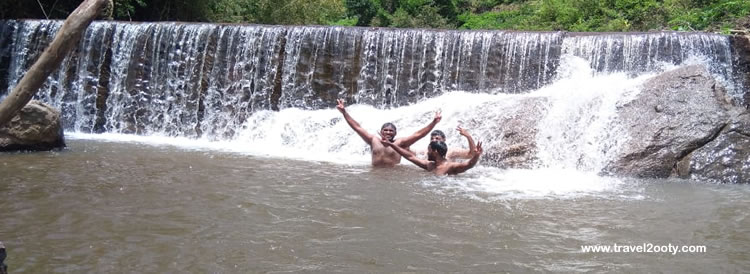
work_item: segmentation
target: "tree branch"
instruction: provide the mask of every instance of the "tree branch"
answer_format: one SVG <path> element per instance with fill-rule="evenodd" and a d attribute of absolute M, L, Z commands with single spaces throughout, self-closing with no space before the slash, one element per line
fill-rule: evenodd
<path fill-rule="evenodd" d="M 68 17 L 61 28 L 57 33 L 55 37 L 36 62 L 32 66 L 0 105 L 0 126 L 4 125 L 12 119 L 17 113 L 21 109 L 26 105 L 51 73 L 58 68 L 62 61 L 80 39 L 88 26 L 100 13 L 108 1 L 106 0 L 84 0 Z"/>

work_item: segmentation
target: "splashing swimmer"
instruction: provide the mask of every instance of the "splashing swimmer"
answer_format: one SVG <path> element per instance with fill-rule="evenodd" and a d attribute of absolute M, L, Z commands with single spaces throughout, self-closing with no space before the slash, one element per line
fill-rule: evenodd
<path fill-rule="evenodd" d="M 472 153 L 475 149 L 475 145 L 468 132 L 463 128 L 459 125 L 456 129 L 459 133 L 461 135 L 469 138 L 469 149 L 457 148 L 459 149 L 448 149 L 445 158 L 448 160 L 453 161 L 460 160 L 458 159 L 464 160 L 472 158 Z M 445 142 L 446 140 L 446 136 L 444 132 L 440 130 L 434 130 L 430 135 L 430 142 L 438 141 Z M 429 148 L 428 144 L 428 149 L 415 151 L 415 154 L 421 158 L 427 157 L 427 160 L 434 161 L 434 159 L 427 155 L 427 151 Z"/>
<path fill-rule="evenodd" d="M 473 140 L 470 135 L 459 127 L 459 131 L 466 137 L 469 143 L 472 148 L 470 152 L 471 158 L 466 162 L 454 162 L 446 159 L 446 155 L 448 148 L 445 142 L 437 140 L 429 143 L 427 154 L 429 160 L 420 159 L 413 153 L 396 145 L 391 141 L 385 138 L 381 138 L 381 143 L 392 148 L 402 156 L 423 169 L 430 171 L 438 175 L 455 175 L 466 171 L 475 166 L 478 161 L 480 156 L 483 151 L 481 142 L 478 142 L 474 147 Z"/>
<path fill-rule="evenodd" d="M 408 151 L 409 147 L 414 143 L 428 134 L 442 118 L 440 111 L 435 112 L 435 116 L 432 122 L 425 127 L 406 137 L 395 139 L 397 132 L 395 125 L 391 123 L 387 123 L 383 124 L 379 133 L 380 137 L 369 133 L 356 122 L 346 111 L 343 99 L 337 99 L 337 104 L 336 108 L 343 114 L 344 118 L 351 128 L 371 147 L 372 155 L 372 165 L 375 167 L 393 167 L 401 161 L 401 155 L 392 148 L 397 147 Z M 386 146 L 381 141 L 381 137 L 388 140 L 391 145 Z"/>

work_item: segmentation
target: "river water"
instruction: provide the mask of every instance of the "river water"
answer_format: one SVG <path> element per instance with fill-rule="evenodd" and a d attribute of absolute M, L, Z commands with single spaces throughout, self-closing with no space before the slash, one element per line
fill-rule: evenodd
<path fill-rule="evenodd" d="M 436 177 L 406 162 L 393 169 L 372 169 L 365 159 L 342 163 L 257 155 L 203 146 L 184 145 L 177 138 L 164 141 L 123 140 L 115 135 L 68 134 L 68 149 L 55 152 L 0 154 L 0 239 L 7 248 L 10 273 L 97 273 L 120 272 L 164 273 L 332 272 L 492 272 L 606 271 L 627 272 L 741 272 L 750 270 L 750 212 L 750 185 L 721 185 L 682 180 L 641 180 L 603 177 L 582 172 L 549 169 L 521 170 L 498 169 L 480 166 L 456 177 Z M 672 253 L 668 252 L 603 253 L 583 252 L 582 245 L 705 246 L 705 252 Z"/>

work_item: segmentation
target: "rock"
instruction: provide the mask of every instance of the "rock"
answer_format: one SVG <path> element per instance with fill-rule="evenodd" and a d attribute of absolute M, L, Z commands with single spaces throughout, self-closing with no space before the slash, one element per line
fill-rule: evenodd
<path fill-rule="evenodd" d="M 745 108 L 750 108 L 750 32 L 745 35 L 736 35 L 728 36 L 733 53 L 732 68 L 733 73 L 732 77 L 734 82 L 736 82 L 739 88 L 744 87 L 744 91 L 741 95 Z M 750 23 L 750 18 L 746 20 Z"/>
<path fill-rule="evenodd" d="M 621 107 L 618 112 L 617 122 L 623 124 L 627 132 L 627 139 L 621 151 L 603 170 L 608 173 L 638 177 L 665 178 L 671 176 L 677 164 L 682 158 L 716 138 L 729 119 L 728 109 L 731 108 L 723 87 L 717 83 L 704 67 L 695 65 L 684 67 L 664 73 L 647 81 L 635 99 Z"/>
<path fill-rule="evenodd" d="M 726 183 L 750 183 L 750 113 L 745 112 L 734 117 L 731 122 L 720 133 L 718 137 L 704 146 L 694 151 L 684 158 L 679 162 L 677 172 L 680 177 Z"/>
<path fill-rule="evenodd" d="M 63 131 L 60 118 L 60 112 L 48 105 L 38 101 L 32 100 L 25 106 L 19 112 L 8 124 L 0 128 L 0 151 L 17 151 L 21 150 L 36 151 L 50 150 L 65 147 Z"/>
<path fill-rule="evenodd" d="M 488 127 L 484 126 L 485 132 L 479 134 L 480 138 L 474 138 L 480 141 L 485 140 L 491 140 L 491 142 L 484 142 L 484 154 L 481 160 L 483 165 L 505 168 L 532 168 L 538 166 L 539 160 L 537 154 L 538 150 L 536 139 L 538 130 L 537 125 L 546 112 L 545 98 L 539 97 L 529 97 L 518 101 L 496 102 L 487 103 L 477 109 L 489 110 L 471 121 L 469 123 L 491 125 Z"/>

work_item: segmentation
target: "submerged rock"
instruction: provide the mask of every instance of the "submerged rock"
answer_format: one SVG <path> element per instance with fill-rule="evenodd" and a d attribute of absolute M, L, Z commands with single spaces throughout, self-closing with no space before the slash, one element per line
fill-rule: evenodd
<path fill-rule="evenodd" d="M 63 129 L 61 123 L 59 111 L 44 103 L 38 101 L 32 100 L 25 106 L 18 113 L 7 125 L 0 127 L 0 151 L 42 151 L 65 147 Z"/>

